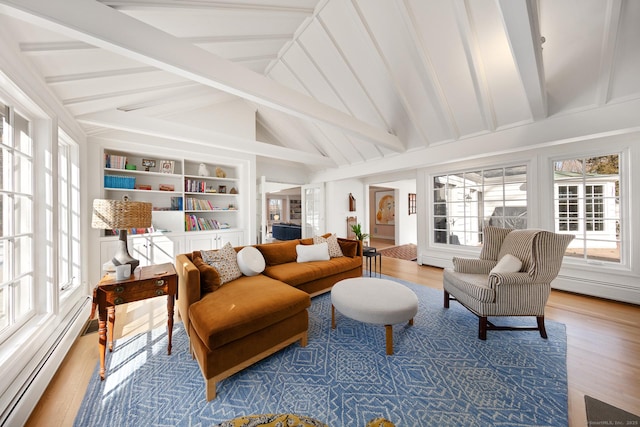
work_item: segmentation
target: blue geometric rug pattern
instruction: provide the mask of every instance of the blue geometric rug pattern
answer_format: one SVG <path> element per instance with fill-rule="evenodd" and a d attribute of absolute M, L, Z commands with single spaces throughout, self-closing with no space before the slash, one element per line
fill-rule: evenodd
<path fill-rule="evenodd" d="M 567 426 L 566 332 L 563 324 L 547 320 L 548 340 L 541 339 L 538 332 L 489 331 L 487 341 L 477 339 L 477 318 L 455 302 L 448 311 L 442 307 L 442 291 L 388 277 L 406 285 L 419 296 L 419 310 L 412 327 L 405 324 L 393 326 L 394 356 L 385 355 L 385 330 L 383 326 L 360 323 L 337 314 L 337 329 L 331 330 L 329 293 L 312 298 L 308 343 L 304 349 L 297 343 L 217 384 L 217 398 L 208 403 L 204 396 L 204 382 L 196 361 L 189 355 L 187 338 L 180 322 L 174 327 L 172 356 L 166 354 L 166 327 L 117 341 L 113 353 L 107 355 L 107 379 L 100 382 L 97 366 L 74 424 L 78 426 L 211 426 L 239 416 L 263 413 L 294 413 L 316 418 L 333 427 L 359 427 L 376 417 L 386 417 L 398 427 L 429 426 Z M 536 319 L 499 319 L 497 323 L 524 324 Z"/>

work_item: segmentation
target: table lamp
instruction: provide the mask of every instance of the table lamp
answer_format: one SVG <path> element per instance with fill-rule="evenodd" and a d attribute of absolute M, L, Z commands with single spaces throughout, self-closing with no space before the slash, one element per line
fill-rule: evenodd
<path fill-rule="evenodd" d="M 127 238 L 127 229 L 138 228 L 151 228 L 152 204 L 147 202 L 138 202 L 130 201 L 126 195 L 122 200 L 116 200 L 94 199 L 93 204 L 92 227 L 99 229 L 117 229 L 119 232 L 119 239 L 116 253 L 112 259 L 114 266 L 130 264 L 132 273 L 139 264 L 139 260 L 132 258 L 128 251 Z"/>

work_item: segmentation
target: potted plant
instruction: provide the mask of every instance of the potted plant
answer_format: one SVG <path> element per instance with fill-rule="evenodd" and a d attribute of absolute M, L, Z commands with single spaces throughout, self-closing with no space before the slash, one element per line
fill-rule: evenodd
<path fill-rule="evenodd" d="M 363 241 L 369 237 L 369 234 L 365 233 L 362 232 L 361 224 L 359 223 L 351 225 L 351 229 L 352 231 L 355 235 L 357 240 Z"/>

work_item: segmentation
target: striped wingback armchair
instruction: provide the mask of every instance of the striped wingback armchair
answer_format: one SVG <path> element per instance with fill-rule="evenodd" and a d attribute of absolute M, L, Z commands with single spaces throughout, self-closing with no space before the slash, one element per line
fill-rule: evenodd
<path fill-rule="evenodd" d="M 479 339 L 486 340 L 487 330 L 538 330 L 543 338 L 547 338 L 544 322 L 544 309 L 551 290 L 550 282 L 558 275 L 566 248 L 574 236 L 533 229 L 517 230 L 487 226 L 483 229 L 484 241 L 479 259 L 453 257 L 453 269 L 445 269 L 443 277 L 444 297 L 444 307 L 448 309 L 450 300 L 456 300 L 479 317 Z M 537 327 L 516 327 L 496 326 L 487 319 L 501 316 L 535 316 L 537 320 Z"/>

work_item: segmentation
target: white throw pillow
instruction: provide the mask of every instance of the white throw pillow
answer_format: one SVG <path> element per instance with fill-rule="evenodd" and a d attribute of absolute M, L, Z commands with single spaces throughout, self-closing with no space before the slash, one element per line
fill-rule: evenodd
<path fill-rule="evenodd" d="M 242 276 L 242 273 L 239 268 L 237 261 L 237 255 L 232 245 L 228 242 L 219 250 L 202 250 L 201 253 L 203 261 L 216 269 L 220 277 L 221 285 L 236 279 Z"/>
<path fill-rule="evenodd" d="M 240 250 L 237 255 L 237 259 L 238 265 L 242 273 L 247 276 L 254 276 L 260 274 L 265 268 L 265 260 L 261 252 L 256 248 L 252 246 L 247 246 Z"/>
<path fill-rule="evenodd" d="M 333 234 L 326 238 L 319 236 L 313 236 L 313 244 L 319 244 L 327 241 L 329 254 L 330 258 L 338 257 L 342 257 L 344 256 L 342 252 L 336 236 L 337 235 Z"/>
<path fill-rule="evenodd" d="M 490 273 L 510 273 L 519 272 L 522 266 L 522 261 L 516 257 L 510 254 L 505 254 L 500 260 L 497 264 L 491 271 Z"/>
<path fill-rule="evenodd" d="M 328 248 L 328 244 L 324 241 L 323 243 L 311 245 L 296 245 L 297 258 L 297 262 L 300 263 L 312 261 L 319 261 L 330 260 Z"/>

